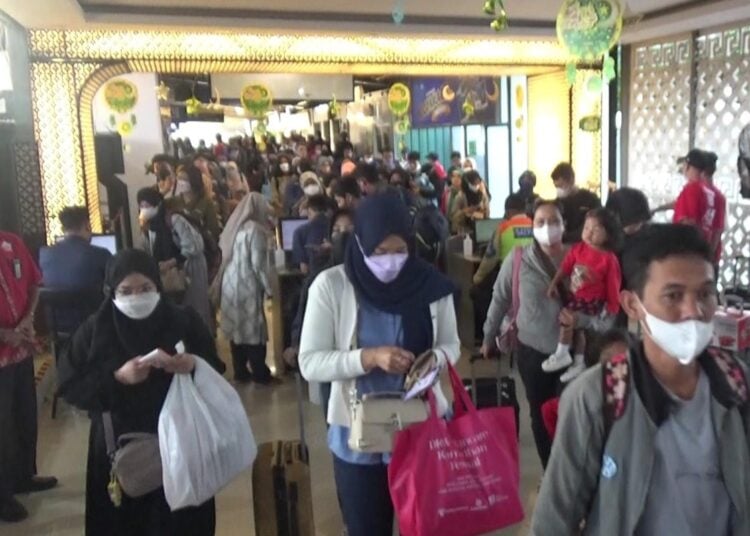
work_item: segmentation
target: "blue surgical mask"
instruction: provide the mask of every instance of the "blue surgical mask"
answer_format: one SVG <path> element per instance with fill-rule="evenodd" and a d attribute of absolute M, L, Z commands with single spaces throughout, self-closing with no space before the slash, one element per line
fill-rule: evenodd
<path fill-rule="evenodd" d="M 392 253 L 367 256 L 364 252 L 357 236 L 357 243 L 364 257 L 365 264 L 373 275 L 382 283 L 387 284 L 393 282 L 399 275 L 408 259 L 408 253 Z"/>

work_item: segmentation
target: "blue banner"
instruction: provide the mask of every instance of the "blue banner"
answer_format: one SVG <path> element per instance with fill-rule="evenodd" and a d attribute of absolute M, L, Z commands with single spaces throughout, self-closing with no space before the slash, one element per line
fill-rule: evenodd
<path fill-rule="evenodd" d="M 411 111 L 412 115 L 412 128 L 417 128 L 469 124 L 497 124 L 499 120 L 499 102 L 500 94 L 498 81 L 490 77 L 442 77 L 440 78 L 414 78 L 411 83 L 412 101 Z"/>

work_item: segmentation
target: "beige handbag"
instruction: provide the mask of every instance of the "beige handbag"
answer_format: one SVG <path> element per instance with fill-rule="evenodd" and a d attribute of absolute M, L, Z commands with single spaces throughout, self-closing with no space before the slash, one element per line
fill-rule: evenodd
<path fill-rule="evenodd" d="M 111 500 L 116 507 L 120 506 L 123 493 L 129 497 L 136 498 L 146 495 L 162 487 L 162 468 L 158 435 L 146 433 L 130 433 L 121 435 L 116 438 L 113 427 L 111 413 L 105 411 L 102 416 L 104 426 L 106 449 L 111 462 L 111 478 L 108 488 Z"/>
<path fill-rule="evenodd" d="M 186 292 L 190 282 L 184 269 L 174 266 L 165 270 L 161 270 L 161 279 L 164 292 L 177 294 Z"/>
<path fill-rule="evenodd" d="M 403 400 L 403 393 L 373 393 L 352 401 L 351 412 L 351 426 L 348 444 L 350 449 L 357 452 L 374 453 L 392 452 L 395 433 L 413 424 L 425 421 L 429 415 L 425 403 L 422 399 Z"/>

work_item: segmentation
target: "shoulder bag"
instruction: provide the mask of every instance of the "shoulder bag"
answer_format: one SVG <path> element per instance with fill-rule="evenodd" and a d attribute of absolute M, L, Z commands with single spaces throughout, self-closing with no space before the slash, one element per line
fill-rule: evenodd
<path fill-rule="evenodd" d="M 404 392 L 368 393 L 361 398 L 354 396 L 351 405 L 351 425 L 348 446 L 352 451 L 370 453 L 383 453 L 392 452 L 395 434 L 413 424 L 423 422 L 428 418 L 427 406 L 422 398 L 404 400 Z M 420 378 L 424 376 L 436 362 L 436 354 L 430 350 L 418 356 L 407 376 L 405 385 L 411 386 Z"/>
<path fill-rule="evenodd" d="M 132 498 L 137 498 L 148 494 L 162 487 L 162 467 L 158 435 L 147 433 L 127 433 L 115 438 L 111 412 L 103 412 L 102 417 L 104 428 L 106 446 L 111 465 L 111 476 L 108 488 L 112 502 L 116 506 L 120 505 L 122 493 Z"/>

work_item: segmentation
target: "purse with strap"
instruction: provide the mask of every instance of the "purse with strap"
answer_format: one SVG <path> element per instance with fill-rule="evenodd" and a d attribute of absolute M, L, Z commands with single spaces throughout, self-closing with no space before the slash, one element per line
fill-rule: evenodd
<path fill-rule="evenodd" d="M 395 434 L 413 424 L 426 421 L 428 415 L 427 406 L 424 400 L 420 398 L 404 400 L 404 392 L 382 392 L 367 394 L 361 398 L 353 397 L 351 405 L 351 425 L 348 446 L 352 451 L 370 453 L 385 453 L 392 452 Z M 405 378 L 405 390 L 408 391 L 416 382 L 433 368 L 437 362 L 437 357 L 431 349 L 416 358 L 412 367 Z"/>
<path fill-rule="evenodd" d="M 162 467 L 158 435 L 147 433 L 127 433 L 115 438 L 111 412 L 103 412 L 102 417 L 104 428 L 106 446 L 111 465 L 111 475 L 108 489 L 112 502 L 116 507 L 120 506 L 122 493 L 132 498 L 137 498 L 148 494 L 162 487 Z"/>
<path fill-rule="evenodd" d="M 512 305 L 501 326 L 500 334 L 496 339 L 496 344 L 500 352 L 504 354 L 512 354 L 518 346 L 518 337 L 517 318 L 520 307 L 520 294 L 519 290 L 520 280 L 520 270 L 522 262 L 524 247 L 516 247 L 512 253 Z"/>

